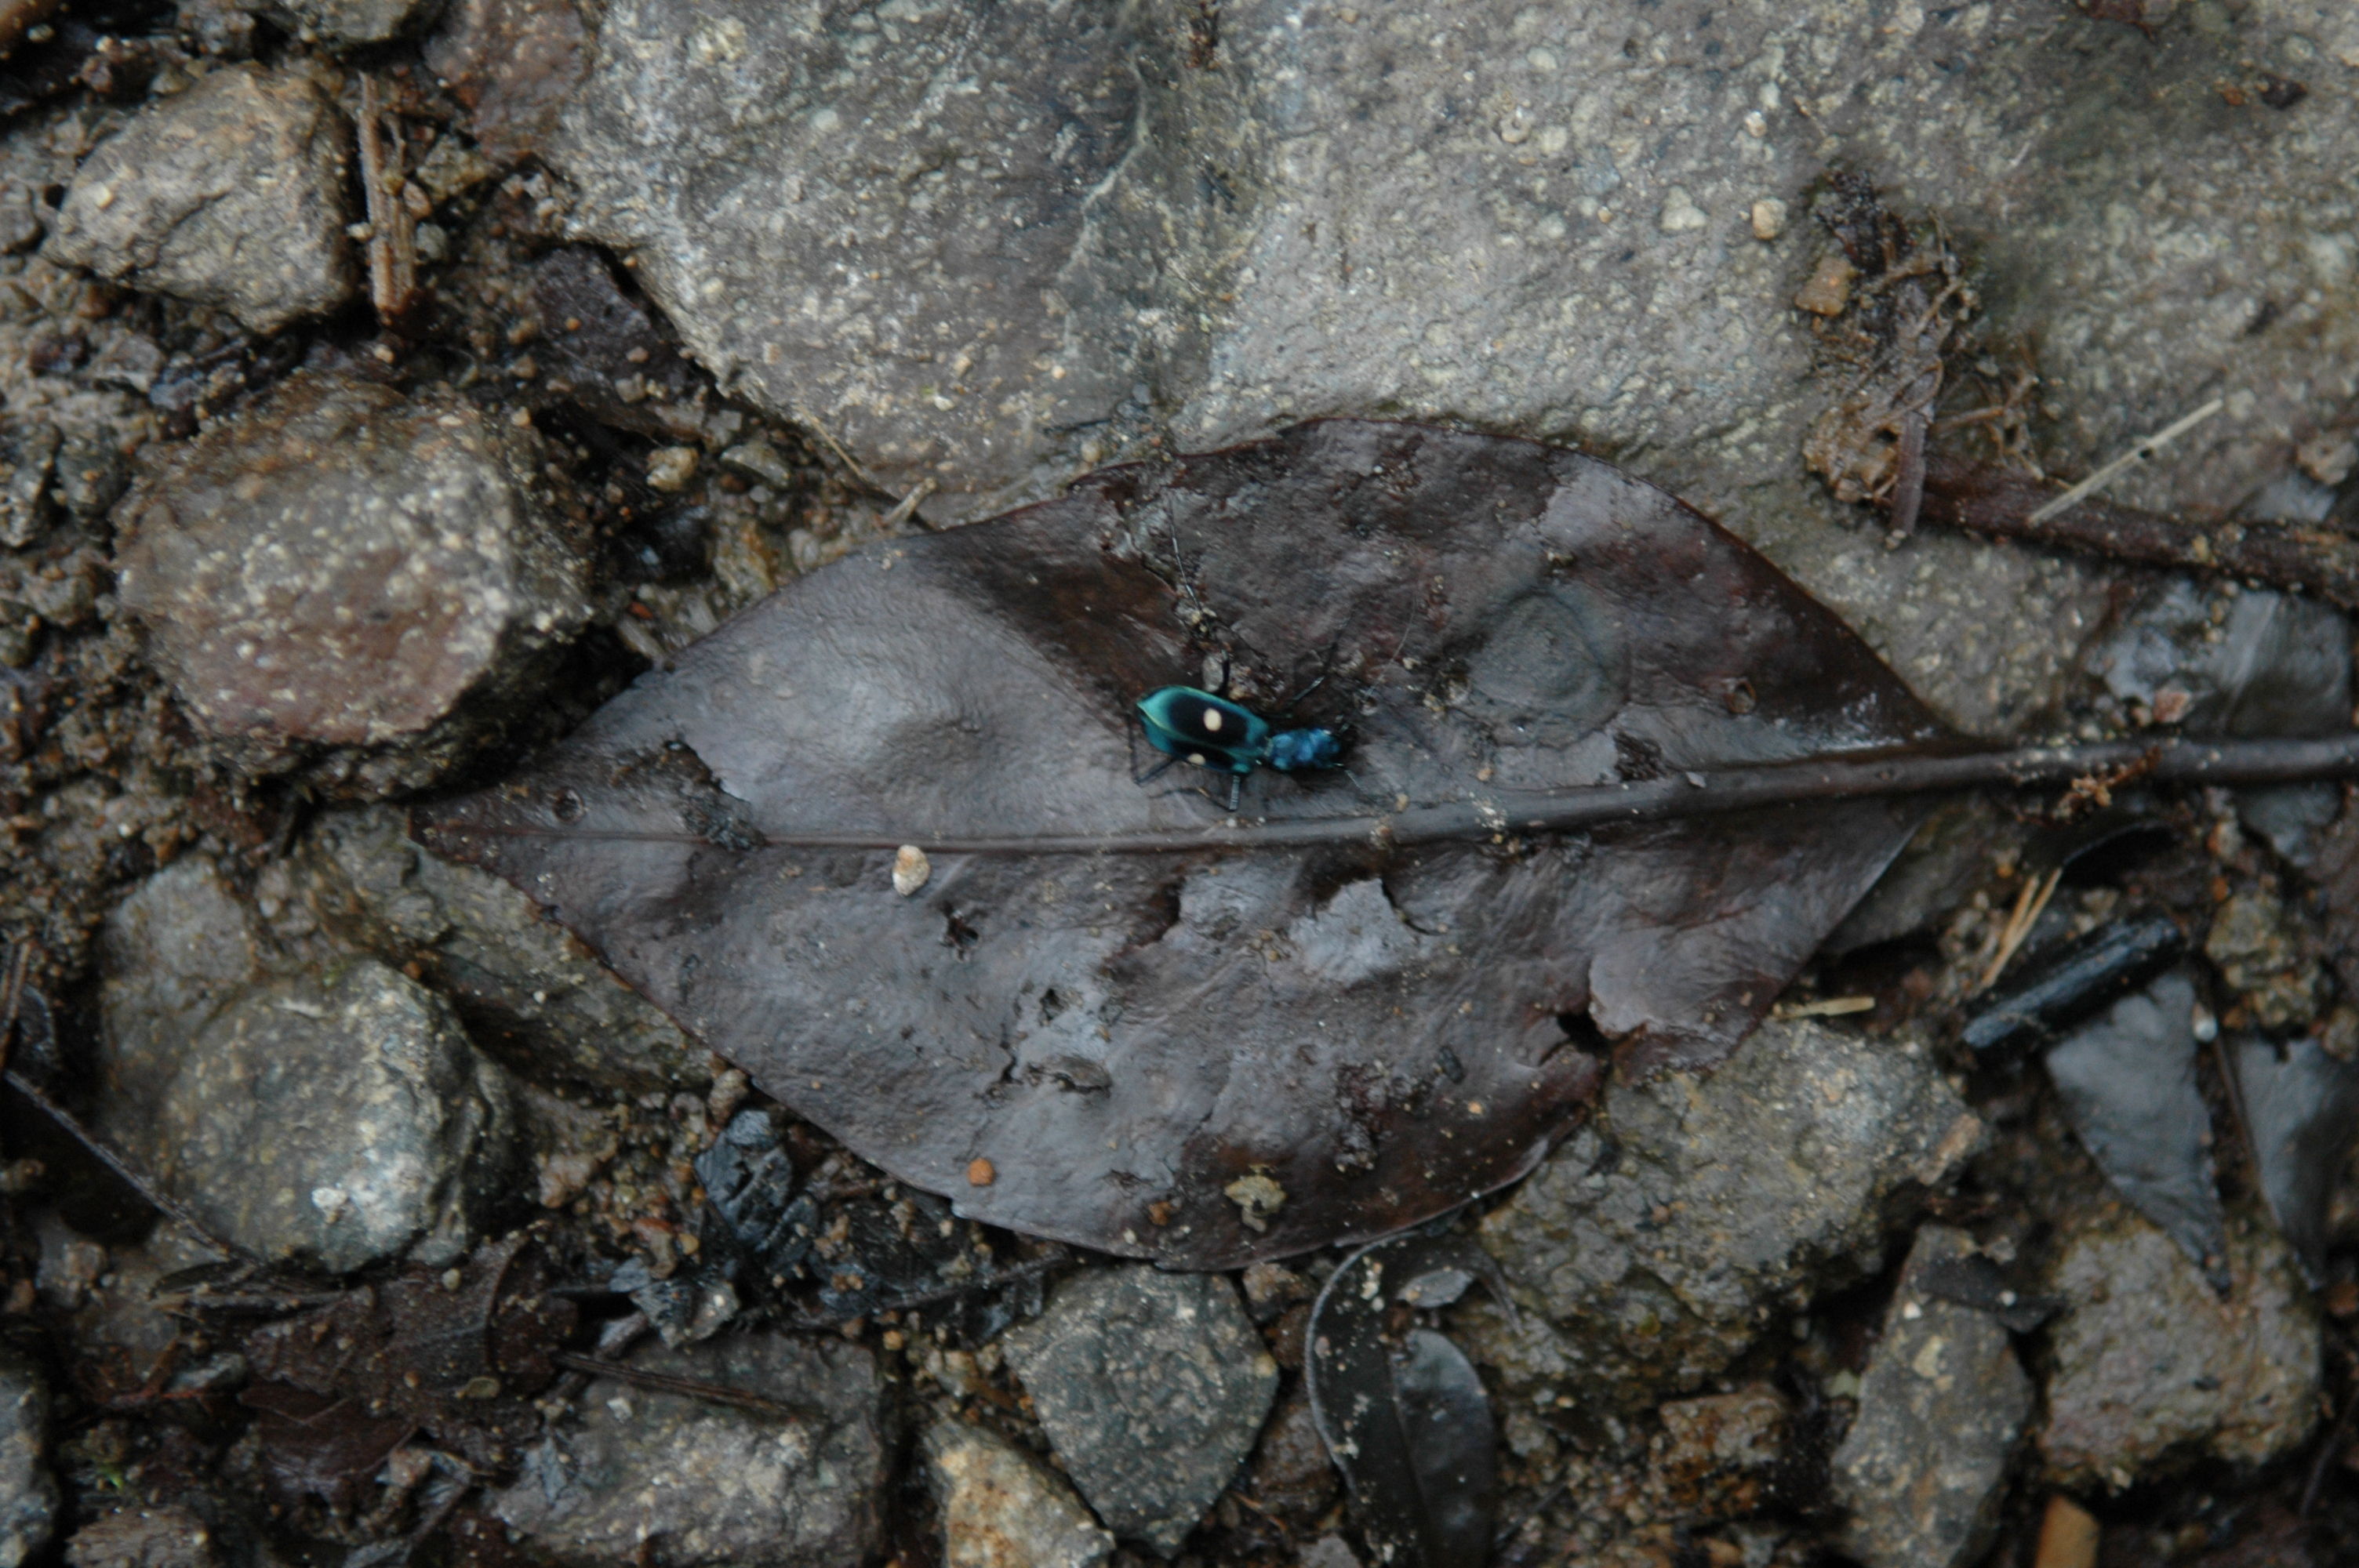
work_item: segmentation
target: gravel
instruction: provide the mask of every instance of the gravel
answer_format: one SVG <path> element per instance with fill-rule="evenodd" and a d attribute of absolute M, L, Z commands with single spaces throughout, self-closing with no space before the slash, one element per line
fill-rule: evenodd
<path fill-rule="evenodd" d="M 0 1568 L 15 1568 L 49 1544 L 61 1509 L 60 1490 L 49 1465 L 47 1435 L 50 1401 L 46 1380 L 40 1369 L 20 1351 L 0 1349 Z"/>
<path fill-rule="evenodd" d="M 1929 1275 L 1941 1265 L 1975 1255 L 1973 1238 L 1951 1227 L 1929 1224 L 1918 1233 L 1860 1386 L 1858 1413 L 1832 1459 L 1833 1496 L 1852 1515 L 1841 1542 L 1866 1568 L 1959 1568 L 1978 1559 L 1997 1528 L 2007 1470 L 2033 1408 L 2036 1394 L 2003 1325 L 1987 1313 L 1932 1295 Z"/>
<path fill-rule="evenodd" d="M 354 959 L 313 972 L 272 973 L 274 956 L 220 872 L 208 859 L 190 856 L 150 880 L 120 906 L 107 927 L 99 1127 L 223 1238 L 267 1259 L 299 1259 L 338 1273 L 401 1256 L 437 1265 L 462 1256 L 513 1186 L 514 1119 L 505 1076 L 472 1047 L 447 1000 L 375 960 Z"/>
<path fill-rule="evenodd" d="M 2319 1320 L 2284 1243 L 2264 1227 L 2236 1224 L 2228 1234 L 2234 1291 L 2223 1300 L 2165 1233 L 2120 1206 L 2098 1206 L 2068 1220 L 2046 1286 L 2071 1304 L 2050 1331 L 2050 1368 L 2046 1379 L 2047 1420 L 2038 1443 L 2049 1479 L 2067 1488 L 2121 1487 L 2200 1456 L 2255 1465 L 2300 1445 L 2317 1420 L 2321 1345 Z"/>
<path fill-rule="evenodd" d="M 1043 1316 L 1006 1337 L 1006 1357 L 1030 1394 L 1041 1426 L 1080 1490 L 1115 1535 L 1143 1541 L 1165 1557 L 1178 1550 L 1252 1448 L 1277 1391 L 1277 1368 L 1247 1319 L 1234 1285 L 1223 1276 L 1166 1274 L 1147 1264 L 1110 1268 L 1078 1276 L 1060 1288 Z"/>
<path fill-rule="evenodd" d="M 150 654 L 197 721 L 249 773 L 299 771 L 320 788 L 364 797 L 432 783 L 492 733 L 587 619 L 584 563 L 545 511 L 519 432 L 490 422 L 464 397 L 439 388 L 410 395 L 352 375 L 305 370 L 151 467 L 117 513 L 130 537 L 118 560 L 120 600 L 145 626 Z"/>
<path fill-rule="evenodd" d="M 487 1511 L 518 1535 L 561 1560 L 623 1563 L 646 1549 L 668 1568 L 758 1563 L 773 1568 L 838 1568 L 863 1562 L 880 1545 L 887 1462 L 881 1384 L 871 1354 L 860 1346 L 744 1334 L 679 1351 L 658 1350 L 628 1358 L 636 1368 L 712 1383 L 801 1407 L 810 1413 L 775 1417 L 597 1378 L 574 1403 L 579 1413 L 528 1454 L 520 1479 L 488 1498 Z"/>
<path fill-rule="evenodd" d="M 266 332 L 336 309 L 355 297 L 356 276 L 347 236 L 345 127 L 320 84 L 304 73 L 271 71 L 249 63 L 215 70 L 181 93 L 157 101 L 83 159 L 52 222 L 46 253 L 55 261 L 229 312 L 254 331 Z"/>
<path fill-rule="evenodd" d="M 1982 1126 L 1940 1076 L 1922 1042 L 1870 1040 L 1810 1022 L 1769 1022 L 1712 1076 L 1677 1074 L 1614 1087 L 1603 1116 L 1575 1133 L 1481 1224 L 1481 1238 L 1504 1267 L 1527 1315 L 1517 1327 L 1486 1303 L 1460 1309 L 1478 1358 L 1499 1369 L 1513 1390 L 1546 1409 L 1563 1392 L 1590 1407 L 1625 1411 L 1699 1385 L 1745 1350 L 1773 1312 L 1801 1306 L 1814 1292 L 1875 1271 L 1882 1238 L 1922 1192 L 1949 1179 L 1978 1141 Z"/>
<path fill-rule="evenodd" d="M 1099 1568 L 1114 1550 L 1114 1538 L 1099 1526 L 1068 1485 L 1007 1440 L 983 1427 L 944 1421 L 929 1429 L 922 1443 L 929 1483 L 942 1516 L 944 1568 Z"/>

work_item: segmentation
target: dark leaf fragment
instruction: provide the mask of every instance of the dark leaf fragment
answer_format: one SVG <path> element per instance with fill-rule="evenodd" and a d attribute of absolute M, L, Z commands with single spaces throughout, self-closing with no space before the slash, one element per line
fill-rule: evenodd
<path fill-rule="evenodd" d="M 1125 717 L 1138 696 L 1229 665 L 1239 697 L 1268 713 L 1322 671 L 1329 678 L 1286 720 L 1348 733 L 1347 770 L 1248 779 L 1247 814 L 1297 825 L 1441 804 L 1482 810 L 1505 793 L 1625 783 L 1932 740 L 1939 726 L 1850 632 L 1746 547 L 1674 499 L 1588 458 L 1532 443 L 1398 425 L 1335 420 L 1222 453 L 1088 475 L 1061 499 L 951 534 L 877 545 L 798 582 L 640 683 L 510 784 L 419 814 L 429 843 L 505 874 L 600 948 L 615 969 L 780 1098 L 893 1173 L 990 1222 L 1189 1266 L 1221 1267 L 1399 1228 L 1520 1175 L 1588 1100 L 1602 1066 L 1557 1020 L 1587 1015 L 1636 1068 L 1723 1058 L 1908 833 L 1919 808 L 1882 800 L 1729 815 L 1703 824 L 1626 824 L 1559 837 L 1407 846 L 1375 841 L 1151 856 L 936 854 L 920 894 L 892 892 L 888 852 L 788 849 L 765 836 L 839 830 L 907 838 L 1170 832 L 1218 818 L 1199 775 L 1134 784 Z"/>
<path fill-rule="evenodd" d="M 2313 1037 L 2281 1043 L 2245 1037 L 2231 1046 L 2239 1108 L 2270 1211 L 2314 1285 L 2323 1281 L 2330 1205 L 2337 1180 L 2359 1131 L 2359 1065 L 2332 1057 Z"/>
<path fill-rule="evenodd" d="M 2194 984 L 2184 973 L 2173 972 L 2120 1000 L 2047 1054 L 2046 1064 L 2081 1141 L 2122 1196 L 2172 1238 L 2224 1293 L 2229 1285 L 2224 1220 L 2213 1177 L 2209 1115 L 2196 1076 L 2197 1044 L 2192 1027 Z"/>
<path fill-rule="evenodd" d="M 240 1401 L 262 1412 L 259 1430 L 268 1470 L 287 1490 L 345 1507 L 394 1448 L 419 1431 L 480 1465 L 498 1465 L 513 1444 L 538 1428 L 541 1417 L 530 1400 L 557 1373 L 553 1355 L 576 1322 L 572 1303 L 550 1292 L 539 1252 L 524 1232 L 479 1248 L 464 1263 L 450 1271 L 411 1270 L 379 1285 L 356 1288 L 315 1309 L 255 1329 L 244 1341 L 252 1379 Z"/>
<path fill-rule="evenodd" d="M 1354 1512 L 1375 1560 L 1407 1568 L 1480 1568 L 1489 1556 L 1497 1479 L 1495 1423 L 1481 1379 L 1462 1352 L 1444 1336 L 1414 1324 L 1413 1309 L 1446 1304 L 1469 1279 L 1493 1275 L 1497 1265 L 1463 1236 L 1413 1236 L 1371 1245 L 1339 1268 L 1320 1294 L 1310 1320 L 1306 1378 L 1320 1433 L 1351 1488 Z"/>

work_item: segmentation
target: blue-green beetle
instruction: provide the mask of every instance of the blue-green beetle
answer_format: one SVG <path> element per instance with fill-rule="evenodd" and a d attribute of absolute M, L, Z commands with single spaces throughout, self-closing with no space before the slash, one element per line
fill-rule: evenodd
<path fill-rule="evenodd" d="M 1338 767 L 1343 747 L 1333 731 L 1317 727 L 1281 730 L 1234 701 L 1194 687 L 1175 685 L 1153 691 L 1137 702 L 1134 709 L 1149 743 L 1168 759 L 1135 779 L 1144 784 L 1178 762 L 1231 774 L 1227 810 L 1237 810 L 1244 778 L 1259 766 L 1283 772 Z"/>

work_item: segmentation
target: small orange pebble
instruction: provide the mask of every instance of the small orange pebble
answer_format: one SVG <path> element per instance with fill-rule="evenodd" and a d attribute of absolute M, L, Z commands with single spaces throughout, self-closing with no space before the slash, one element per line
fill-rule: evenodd
<path fill-rule="evenodd" d="M 626 611 L 636 618 L 644 621 L 651 621 L 655 619 L 655 614 L 647 606 L 636 600 L 632 600 L 626 606 Z"/>
<path fill-rule="evenodd" d="M 992 1162 L 987 1158 L 978 1157 L 970 1162 L 966 1173 L 970 1185 L 980 1187 L 991 1185 L 995 1179 L 995 1170 Z"/>
<path fill-rule="evenodd" d="M 1158 1227 L 1168 1226 L 1174 1217 L 1174 1206 L 1168 1200 L 1157 1200 L 1147 1205 L 1147 1213 L 1151 1224 Z"/>

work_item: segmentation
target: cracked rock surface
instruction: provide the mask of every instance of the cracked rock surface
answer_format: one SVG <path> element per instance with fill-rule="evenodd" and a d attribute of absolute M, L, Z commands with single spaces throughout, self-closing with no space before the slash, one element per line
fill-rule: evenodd
<path fill-rule="evenodd" d="M 251 330 L 264 333 L 335 309 L 354 297 L 357 280 L 346 233 L 344 124 L 311 78 L 244 64 L 212 72 L 183 93 L 158 101 L 84 157 L 50 226 L 49 257 L 106 277 L 228 310 Z"/>
<path fill-rule="evenodd" d="M 1730 1063 L 1710 1076 L 1676 1073 L 1613 1089 L 1605 1115 L 1572 1135 L 1480 1226 L 1483 1243 L 1503 1265 L 1527 1313 L 1517 1327 L 1487 1304 L 1462 1309 L 1484 1352 L 1526 1398 L 1566 1392 L 1607 1409 L 1630 1408 L 1667 1390 L 1693 1390 L 1751 1344 L 1770 1310 L 1799 1304 L 1815 1290 L 1875 1271 L 1884 1236 L 1910 1201 L 1952 1174 L 1981 1138 L 1981 1124 L 1944 1080 L 1921 1042 L 1865 1040 L 1807 1022 L 1766 1023 Z"/>

